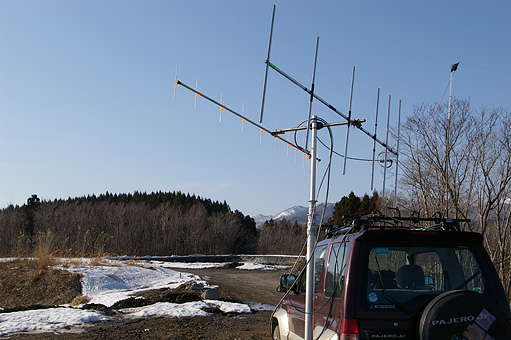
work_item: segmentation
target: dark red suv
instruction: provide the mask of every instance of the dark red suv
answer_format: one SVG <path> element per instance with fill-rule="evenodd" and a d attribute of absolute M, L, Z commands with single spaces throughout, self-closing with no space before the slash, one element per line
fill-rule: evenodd
<path fill-rule="evenodd" d="M 313 322 L 313 339 L 367 340 L 371 339 L 470 340 L 474 339 L 497 340 L 511 340 L 511 316 L 509 303 L 495 268 L 483 246 L 483 237 L 477 233 L 459 231 L 456 221 L 441 219 L 432 227 L 403 227 L 407 222 L 401 220 L 396 223 L 394 218 L 374 217 L 359 219 L 349 228 L 331 229 L 326 239 L 317 244 L 314 261 L 315 287 Z M 280 290 L 288 293 L 272 317 L 273 339 L 304 339 L 305 297 L 305 275 L 288 274 L 281 277 Z M 415 225 L 421 222 L 414 218 Z"/>

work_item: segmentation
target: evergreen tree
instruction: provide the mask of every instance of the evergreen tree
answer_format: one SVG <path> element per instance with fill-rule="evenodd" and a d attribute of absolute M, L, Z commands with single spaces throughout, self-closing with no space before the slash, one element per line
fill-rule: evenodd
<path fill-rule="evenodd" d="M 29 198 L 27 199 L 27 203 L 23 206 L 25 218 L 23 229 L 24 234 L 28 236 L 32 245 L 34 233 L 35 227 L 35 214 L 40 205 L 40 200 L 36 194 L 34 194 Z"/>
<path fill-rule="evenodd" d="M 328 222 L 335 225 L 343 225 L 351 222 L 352 218 L 351 217 L 363 216 L 371 213 L 378 209 L 380 205 L 380 198 L 377 192 L 374 192 L 372 198 L 365 194 L 362 199 L 361 199 L 352 192 L 347 196 L 342 197 L 340 201 L 335 204 L 333 216 Z"/>

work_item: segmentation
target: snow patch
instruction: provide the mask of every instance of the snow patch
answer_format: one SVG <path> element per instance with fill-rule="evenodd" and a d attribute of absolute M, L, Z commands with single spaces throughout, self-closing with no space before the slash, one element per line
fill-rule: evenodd
<path fill-rule="evenodd" d="M 0 336 L 4 336 L 8 334 L 24 332 L 44 331 L 48 331 L 82 325 L 88 323 L 92 323 L 111 319 L 98 312 L 89 310 L 85 310 L 70 308 L 51 308 L 49 309 L 33 310 L 0 314 Z"/>
<path fill-rule="evenodd" d="M 143 291 L 163 288 L 174 289 L 185 283 L 192 281 L 204 286 L 208 286 L 208 282 L 201 280 L 198 276 L 191 274 L 178 272 L 170 269 L 157 266 L 146 267 L 123 265 L 125 266 L 83 266 L 63 267 L 62 269 L 83 274 L 81 280 L 82 288 L 82 295 L 89 297 L 90 299 L 89 303 L 100 304 L 110 307 L 117 302 L 134 296 L 138 293 Z"/>
<path fill-rule="evenodd" d="M 251 309 L 248 305 L 244 304 L 236 303 L 225 302 L 217 300 L 204 300 L 205 303 L 208 303 L 214 306 L 215 306 L 223 312 L 226 313 L 242 313 L 240 314 L 252 313 Z"/>
<path fill-rule="evenodd" d="M 191 302 L 180 304 L 162 302 L 147 306 L 135 309 L 135 310 L 139 310 L 130 314 L 130 315 L 137 317 L 152 317 L 156 316 L 179 317 L 205 316 L 209 316 L 211 314 L 201 309 L 203 308 L 207 308 L 211 306 L 205 302 L 201 301 Z"/>
<path fill-rule="evenodd" d="M 245 262 L 240 266 L 236 267 L 237 269 L 244 270 L 280 270 L 284 269 L 289 268 L 289 266 L 275 265 L 268 265 L 256 263 Z"/>

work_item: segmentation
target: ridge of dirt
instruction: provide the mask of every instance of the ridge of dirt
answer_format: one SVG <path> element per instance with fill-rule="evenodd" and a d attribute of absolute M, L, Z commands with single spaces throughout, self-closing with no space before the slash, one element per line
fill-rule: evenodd
<path fill-rule="evenodd" d="M 64 304 L 70 304 L 75 297 L 81 295 L 80 275 L 62 270 L 54 269 L 46 267 L 39 268 L 36 261 L 18 260 L 12 261 L 0 262 L 0 307 L 4 309 L 4 312 L 19 310 L 37 309 Z"/>

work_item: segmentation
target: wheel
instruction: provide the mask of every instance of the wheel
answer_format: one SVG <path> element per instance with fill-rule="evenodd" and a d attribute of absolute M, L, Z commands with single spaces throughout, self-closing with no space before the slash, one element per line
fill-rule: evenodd
<path fill-rule="evenodd" d="M 274 329 L 273 331 L 272 338 L 274 340 L 281 340 L 280 335 L 280 330 L 278 324 Z"/>
<path fill-rule="evenodd" d="M 470 291 L 449 291 L 438 296 L 430 302 L 422 312 L 418 326 L 419 340 L 482 339 L 489 339 L 502 340 L 511 339 L 511 327 L 508 320 L 499 306 L 482 294 Z"/>

